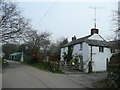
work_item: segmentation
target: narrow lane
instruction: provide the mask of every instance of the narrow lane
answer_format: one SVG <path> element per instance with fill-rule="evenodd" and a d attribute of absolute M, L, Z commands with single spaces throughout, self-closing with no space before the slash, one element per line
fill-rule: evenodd
<path fill-rule="evenodd" d="M 22 64 L 19 63 L 14 61 L 9 61 L 9 65 L 5 68 L 3 70 L 3 78 L 2 76 L 3 82 L 2 81 L 3 85 L 2 83 L 3 88 L 84 88 L 83 86 L 79 84 L 74 82 L 70 79 L 69 79 L 67 75 L 60 74 L 56 74 L 44 71 L 39 70 L 29 66 Z"/>

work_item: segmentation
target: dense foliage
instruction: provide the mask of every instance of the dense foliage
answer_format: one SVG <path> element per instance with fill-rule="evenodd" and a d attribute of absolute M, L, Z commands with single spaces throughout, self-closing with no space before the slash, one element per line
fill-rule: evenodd
<path fill-rule="evenodd" d="M 120 53 L 118 53 L 116 54 L 111 57 L 108 69 L 108 79 L 109 85 L 108 83 L 109 87 L 114 88 L 120 88 Z"/>
<path fill-rule="evenodd" d="M 54 73 L 62 73 L 63 75 L 63 72 L 57 67 L 59 66 L 58 63 L 55 63 L 47 61 L 40 60 L 38 63 L 33 62 L 33 60 L 25 62 L 23 62 L 29 65 L 39 69 L 42 70 L 48 71 Z M 30 64 L 30 62 L 31 62 L 31 63 Z"/>

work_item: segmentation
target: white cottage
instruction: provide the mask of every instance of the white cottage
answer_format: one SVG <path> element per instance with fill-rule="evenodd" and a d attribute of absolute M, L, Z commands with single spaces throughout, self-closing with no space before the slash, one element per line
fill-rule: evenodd
<path fill-rule="evenodd" d="M 99 30 L 95 28 L 91 29 L 91 35 L 90 35 L 77 39 L 76 39 L 75 35 L 73 38 L 72 36 L 72 41 L 62 47 L 61 48 L 61 57 L 60 61 L 65 61 L 66 63 L 64 56 L 64 54 L 69 54 L 69 49 L 71 46 L 72 50 L 72 56 L 73 58 L 77 58 L 79 63 L 80 63 L 79 66 L 79 70 L 80 70 L 86 73 L 91 72 L 106 71 L 107 69 L 107 64 L 109 61 L 112 54 L 110 47 L 110 46 L 106 40 L 100 35 L 99 34 Z"/>

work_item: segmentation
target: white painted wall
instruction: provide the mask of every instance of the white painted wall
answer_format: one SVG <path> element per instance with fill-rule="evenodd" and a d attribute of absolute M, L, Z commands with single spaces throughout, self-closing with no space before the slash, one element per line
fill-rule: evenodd
<path fill-rule="evenodd" d="M 65 47 L 64 52 L 66 52 L 67 55 L 68 53 L 68 47 Z"/>
<path fill-rule="evenodd" d="M 80 44 L 77 44 L 73 46 L 73 56 L 75 54 L 79 55 L 83 55 L 84 59 L 83 57 L 83 61 L 87 61 L 89 57 L 89 45 L 86 43 L 84 42 L 82 43 L 83 47 L 81 51 L 80 48 Z"/>
<path fill-rule="evenodd" d="M 89 54 L 89 45 L 87 43 L 83 42 L 82 45 L 83 49 L 82 47 L 82 50 L 80 50 L 80 44 L 77 44 L 73 46 L 73 55 L 82 55 L 83 57 L 83 62 L 86 63 L 83 67 L 84 67 L 84 70 L 86 68 L 88 64 L 88 60 L 90 59 Z M 88 72 L 86 70 L 83 72 Z M 80 63 L 80 58 L 79 61 Z"/>
<path fill-rule="evenodd" d="M 92 62 L 93 60 L 92 68 L 93 66 L 93 71 L 106 71 L 107 67 L 106 69 L 107 64 L 106 61 L 107 57 L 109 60 L 111 56 L 112 55 L 109 48 L 104 47 L 104 52 L 99 52 L 99 47 L 95 46 L 92 46 Z M 89 47 L 89 52 L 91 49 L 89 45 Z M 89 53 L 89 55 L 90 55 L 90 54 Z"/>
<path fill-rule="evenodd" d="M 84 42 L 83 45 L 83 58 L 84 56 L 83 61 L 85 62 L 89 60 L 90 59 L 89 54 L 89 45 L 88 44 Z"/>
<path fill-rule="evenodd" d="M 93 34 L 92 36 L 87 39 L 96 40 L 104 41 L 104 39 L 98 34 Z"/>
<path fill-rule="evenodd" d="M 73 46 L 73 54 L 72 55 L 76 54 L 81 55 L 82 55 L 82 50 L 80 50 L 80 44 L 77 44 Z"/>
<path fill-rule="evenodd" d="M 74 59 L 74 56 L 78 55 L 77 56 L 79 55 L 83 55 L 83 51 L 81 50 L 80 49 L 80 44 L 77 44 L 73 46 L 73 53 L 72 54 Z M 80 63 L 80 58 L 78 58 L 78 62 Z"/>
<path fill-rule="evenodd" d="M 86 67 L 88 67 L 88 63 L 90 59 L 89 53 L 90 53 L 89 49 L 89 45 L 88 44 L 84 42 L 83 45 L 83 56 L 84 68 L 84 72 L 87 73 L 88 72 L 88 68 Z"/>

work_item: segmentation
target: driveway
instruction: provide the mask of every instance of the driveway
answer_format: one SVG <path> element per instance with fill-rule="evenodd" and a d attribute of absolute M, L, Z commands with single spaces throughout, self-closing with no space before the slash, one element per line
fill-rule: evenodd
<path fill-rule="evenodd" d="M 91 83 L 96 81 L 98 80 L 102 80 L 100 79 L 105 78 L 106 75 L 102 73 L 103 74 L 90 74 L 92 75 L 80 73 L 63 74 L 55 74 L 53 73 L 40 70 L 37 69 L 23 64 L 21 64 L 17 62 L 13 61 L 9 61 L 9 65 L 5 68 L 3 70 L 3 78 L 2 76 L 3 82 L 2 87 L 5 88 L 92 88 Z M 100 77 L 102 78 L 99 78 Z"/>
<path fill-rule="evenodd" d="M 93 85 L 93 83 L 97 83 L 97 82 L 102 80 L 106 78 L 107 76 L 107 72 L 96 73 L 86 74 L 82 72 L 76 70 L 75 72 L 75 70 L 71 71 L 65 70 L 62 72 L 65 72 L 71 80 L 75 82 L 80 84 L 82 86 L 86 88 L 94 88 Z"/>

